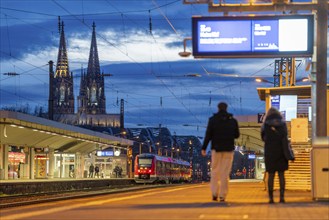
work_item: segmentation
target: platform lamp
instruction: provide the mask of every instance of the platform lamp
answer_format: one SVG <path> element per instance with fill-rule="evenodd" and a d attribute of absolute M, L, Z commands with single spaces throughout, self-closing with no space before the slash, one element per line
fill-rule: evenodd
<path fill-rule="evenodd" d="M 184 47 L 184 51 L 182 52 L 177 53 L 180 55 L 178 56 L 184 57 L 188 57 L 193 53 L 186 51 L 186 41 L 188 40 L 192 40 L 192 38 L 190 37 L 186 38 L 185 37 L 183 41 Z"/>

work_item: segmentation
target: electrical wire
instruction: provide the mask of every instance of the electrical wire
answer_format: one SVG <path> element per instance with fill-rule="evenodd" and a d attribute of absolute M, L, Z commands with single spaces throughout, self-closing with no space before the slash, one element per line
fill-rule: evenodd
<path fill-rule="evenodd" d="M 11 56 L 11 46 L 9 33 L 9 29 L 8 24 L 7 15 L 5 14 L 6 19 L 7 33 L 8 43 L 9 49 L 9 53 Z"/>
<path fill-rule="evenodd" d="M 171 4 L 178 2 L 178 1 L 174 1 L 170 3 Z M 155 10 L 156 8 L 151 9 L 151 10 Z M 121 16 L 123 13 L 121 12 Z M 124 12 L 124 13 L 127 13 L 127 12 Z M 85 14 L 85 15 L 88 15 L 88 14 Z M 126 54 L 127 54 L 127 51 L 126 51 Z M 169 3 L 167 5 L 169 5 Z M 144 12 L 145 10 L 143 10 Z M 149 12 L 150 10 L 148 10 Z M 76 17 L 75 19 L 77 19 Z M 111 45 L 112 47 L 113 45 Z M 178 98 L 177 96 L 176 98 Z M 115 13 L 118 14 L 118 13 Z M 69 15 L 72 16 L 72 15 Z M 125 53 L 122 53 L 125 54 Z M 255 74 L 257 74 L 255 73 Z M 184 87 L 184 88 L 186 88 Z M 157 77 L 158 78 L 158 77 Z M 162 80 L 163 81 L 163 80 Z M 164 83 L 164 82 L 163 82 Z M 157 96 L 158 97 L 158 96 Z"/>
<path fill-rule="evenodd" d="M 176 2 L 181 2 L 181 0 L 176 0 L 165 4 L 148 9 L 138 10 L 133 10 L 121 12 L 122 13 L 126 14 L 135 13 L 139 13 L 151 11 L 173 4 L 178 3 Z M 5 7 L 0 7 L 0 9 L 3 9 L 13 11 L 40 15 L 54 17 L 58 17 L 58 15 L 53 14 L 45 13 L 38 12 L 25 10 L 21 9 L 17 9 Z M 108 12 L 104 13 L 96 13 L 84 14 L 86 13 L 79 14 L 61 15 L 59 16 L 63 17 L 71 16 L 75 17 L 80 16 L 86 17 L 84 16 L 97 16 L 119 14 L 119 12 Z"/>

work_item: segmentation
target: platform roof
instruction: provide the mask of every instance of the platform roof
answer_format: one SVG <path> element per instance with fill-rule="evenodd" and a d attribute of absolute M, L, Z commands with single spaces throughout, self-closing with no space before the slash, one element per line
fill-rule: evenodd
<path fill-rule="evenodd" d="M 263 153 L 264 151 L 264 143 L 261 139 L 260 131 L 261 129 L 261 123 L 253 122 L 239 122 L 240 137 L 236 140 L 236 144 L 240 146 L 245 146 L 247 151 L 248 150 L 252 150 L 254 151 Z"/>
<path fill-rule="evenodd" d="M 69 125 L 46 119 L 21 113 L 8 111 L 0 111 L 0 143 L 3 144 L 15 146 L 21 146 L 41 148 L 47 147 L 60 152 L 71 153 L 79 152 L 82 153 L 88 153 L 98 149 L 105 148 L 113 145 L 117 148 L 125 149 L 129 146 L 133 146 L 133 141 L 86 129 L 75 126 Z"/>
<path fill-rule="evenodd" d="M 260 100 L 264 101 L 266 96 L 266 93 L 268 93 L 273 96 L 274 95 L 297 95 L 300 97 L 310 98 L 311 96 L 311 87 L 310 85 L 306 85 L 304 86 L 298 86 L 280 87 L 275 87 L 257 88 L 257 90 Z M 327 91 L 329 88 L 329 84 L 327 84 Z"/>

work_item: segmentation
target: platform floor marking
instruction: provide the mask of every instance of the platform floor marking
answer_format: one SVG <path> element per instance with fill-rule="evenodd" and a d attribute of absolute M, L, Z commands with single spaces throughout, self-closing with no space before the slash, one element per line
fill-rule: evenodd
<path fill-rule="evenodd" d="M 207 214 L 203 214 L 199 216 L 199 219 L 222 219 L 220 220 L 228 219 L 249 219 L 249 216 L 247 214 L 243 215 L 229 215 L 221 214 L 215 215 Z"/>
<path fill-rule="evenodd" d="M 77 208 L 82 208 L 80 207 L 103 205 L 101 204 L 107 203 L 125 200 L 148 196 L 156 194 L 171 192 L 176 191 L 201 187 L 203 187 L 206 185 L 194 185 L 192 186 L 186 187 L 182 187 L 160 191 L 148 192 L 150 191 L 143 191 L 137 192 L 140 194 L 130 196 L 126 196 L 118 198 L 112 198 L 100 201 L 95 201 L 89 202 L 82 204 L 77 204 L 69 205 L 61 207 L 47 209 L 45 210 L 35 211 L 27 213 L 16 214 L 5 216 L 1 216 L 1 220 L 15 220 L 25 218 L 31 218 L 29 217 L 44 215 L 59 212 L 61 212 Z"/>

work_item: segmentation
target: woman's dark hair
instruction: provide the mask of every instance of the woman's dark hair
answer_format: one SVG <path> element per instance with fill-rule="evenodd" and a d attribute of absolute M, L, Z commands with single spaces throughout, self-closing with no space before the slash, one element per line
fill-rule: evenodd
<path fill-rule="evenodd" d="M 265 118 L 269 117 L 271 115 L 278 115 L 283 116 L 281 114 L 276 108 L 272 107 L 269 109 L 268 110 L 266 114 L 266 117 Z"/>

